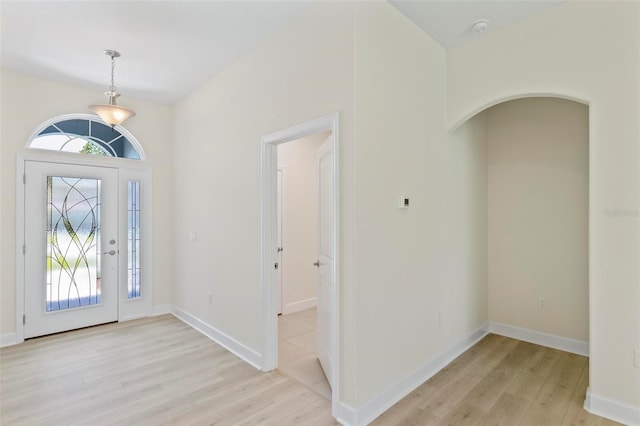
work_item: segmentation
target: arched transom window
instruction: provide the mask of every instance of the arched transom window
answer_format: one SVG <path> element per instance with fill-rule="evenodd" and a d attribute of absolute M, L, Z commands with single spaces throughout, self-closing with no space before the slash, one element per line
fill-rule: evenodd
<path fill-rule="evenodd" d="M 96 117 L 89 115 L 62 116 L 46 122 L 37 129 L 30 141 L 28 146 L 32 148 L 101 156 L 119 157 L 139 160 L 144 159 L 144 155 L 139 144 L 132 135 L 120 126 L 109 126 Z"/>

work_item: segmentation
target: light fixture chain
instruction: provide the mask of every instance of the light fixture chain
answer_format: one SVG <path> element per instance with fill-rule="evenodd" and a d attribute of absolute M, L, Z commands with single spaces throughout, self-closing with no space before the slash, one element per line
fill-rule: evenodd
<path fill-rule="evenodd" d="M 111 55 L 111 82 L 110 91 L 112 92 L 116 92 L 116 90 L 114 80 L 115 60 L 115 59 L 114 55 Z"/>

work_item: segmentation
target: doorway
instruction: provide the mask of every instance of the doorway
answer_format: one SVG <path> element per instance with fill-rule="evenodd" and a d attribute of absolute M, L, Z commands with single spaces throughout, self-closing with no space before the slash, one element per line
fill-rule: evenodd
<path fill-rule="evenodd" d="M 263 370 L 268 371 L 278 367 L 278 316 L 279 294 L 286 294 L 286 283 L 283 287 L 283 293 L 279 291 L 279 276 L 287 276 L 280 273 L 280 261 L 287 269 L 287 239 L 283 236 L 282 245 L 278 245 L 278 145 L 321 133 L 326 132 L 328 138 L 316 154 L 316 168 L 318 175 L 318 201 L 317 205 L 318 217 L 316 253 L 310 264 L 315 269 L 316 295 L 316 311 L 305 312 L 311 297 L 298 301 L 300 319 L 310 325 L 315 318 L 317 355 L 331 387 L 332 413 L 335 417 L 339 387 L 336 379 L 338 370 L 337 325 L 338 287 L 338 223 L 337 219 L 338 203 L 337 149 L 338 145 L 338 114 L 333 114 L 268 135 L 262 138 L 263 160 L 263 257 L 263 313 L 264 335 Z M 296 303 L 282 303 L 283 313 L 290 309 L 295 309 Z M 283 176 L 283 181 L 287 179 L 285 170 Z M 306 336 L 307 341 L 313 337 Z"/>
<path fill-rule="evenodd" d="M 278 256 L 277 284 L 281 297 L 276 301 L 280 308 L 278 322 L 278 369 L 326 398 L 331 398 L 331 390 L 326 374 L 328 356 L 322 342 L 327 340 L 320 334 L 327 331 L 328 324 L 318 323 L 318 293 L 325 297 L 319 306 L 327 306 L 326 296 L 330 291 L 321 284 L 330 282 L 330 278 L 321 280 L 322 272 L 328 270 L 320 265 L 331 264 L 328 258 L 321 259 L 320 232 L 320 217 L 319 209 L 320 205 L 320 176 L 330 177 L 330 173 L 324 173 L 318 168 L 327 160 L 323 156 L 328 150 L 329 130 L 282 144 L 277 146 L 278 162 Z"/>
<path fill-rule="evenodd" d="M 117 288 L 118 271 L 117 254 L 118 232 L 118 174 L 117 169 L 45 162 L 27 161 L 25 165 L 25 248 L 25 321 L 25 337 L 33 337 L 115 321 L 118 317 Z"/>
<path fill-rule="evenodd" d="M 111 157 L 97 157 L 58 152 L 34 153 L 18 155 L 18 174 L 25 177 L 18 182 L 16 191 L 17 201 L 16 207 L 18 246 L 16 288 L 17 344 L 25 339 L 109 322 L 130 320 L 150 315 L 152 299 L 151 272 L 151 208 L 151 171 L 148 165 Z"/>

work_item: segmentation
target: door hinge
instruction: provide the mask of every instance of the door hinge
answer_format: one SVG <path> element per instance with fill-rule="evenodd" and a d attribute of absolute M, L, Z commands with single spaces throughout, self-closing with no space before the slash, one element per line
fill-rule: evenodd
<path fill-rule="evenodd" d="M 26 184 L 26 174 L 23 174 L 23 184 Z"/>
<path fill-rule="evenodd" d="M 26 246 L 27 245 L 23 244 L 23 255 L 26 254 Z"/>
<path fill-rule="evenodd" d="M 26 315 L 23 315 L 22 321 L 24 326 L 26 323 Z"/>

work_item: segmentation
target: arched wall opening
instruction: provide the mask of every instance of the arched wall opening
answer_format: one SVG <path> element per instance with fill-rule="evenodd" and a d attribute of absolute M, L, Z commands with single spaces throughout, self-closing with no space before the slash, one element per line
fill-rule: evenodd
<path fill-rule="evenodd" d="M 495 329 L 511 330 L 522 329 L 532 335 L 541 333 L 559 338 L 564 349 L 588 355 L 589 324 L 589 107 L 584 103 L 558 96 L 545 96 L 509 97 L 489 104 L 486 108 L 478 109 L 452 131 L 454 143 L 477 143 L 484 149 L 484 156 L 478 156 L 484 164 L 476 168 L 474 178 L 486 181 L 482 187 L 486 201 L 486 237 L 487 311 L 488 319 Z"/>

